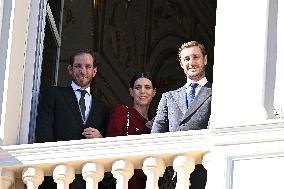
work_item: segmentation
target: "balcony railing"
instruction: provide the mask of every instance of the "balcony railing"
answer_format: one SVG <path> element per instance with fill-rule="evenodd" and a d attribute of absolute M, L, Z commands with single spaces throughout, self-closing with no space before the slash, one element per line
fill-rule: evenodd
<path fill-rule="evenodd" d="M 75 174 L 81 174 L 86 182 L 86 189 L 96 189 L 98 186 L 98 182 L 102 180 L 105 172 L 111 171 L 117 180 L 116 188 L 121 189 L 128 188 L 128 181 L 133 174 L 134 169 L 142 169 L 147 177 L 146 189 L 158 189 L 158 179 L 164 172 L 166 166 L 172 166 L 177 173 L 177 182 L 176 189 L 188 188 L 190 184 L 189 181 L 190 173 L 193 171 L 196 164 L 203 164 L 207 169 L 207 163 L 206 159 L 211 144 L 209 140 L 210 134 L 210 130 L 202 130 L 196 131 L 192 131 L 143 135 L 102 138 L 100 139 L 90 139 L 67 141 L 4 146 L 0 147 L 0 189 L 7 189 L 15 183 L 24 183 L 28 189 L 36 189 L 42 182 L 45 176 L 52 176 L 57 185 L 57 189 L 66 189 L 73 180 Z"/>

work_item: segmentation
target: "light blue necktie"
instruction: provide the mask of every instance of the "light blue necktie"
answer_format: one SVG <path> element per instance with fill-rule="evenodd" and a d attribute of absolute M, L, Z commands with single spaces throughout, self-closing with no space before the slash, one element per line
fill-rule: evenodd
<path fill-rule="evenodd" d="M 194 100 L 195 94 L 196 90 L 195 92 L 197 86 L 199 85 L 196 83 L 192 83 L 190 86 L 190 90 L 188 94 L 187 95 L 187 107 L 189 108 L 193 100 Z"/>

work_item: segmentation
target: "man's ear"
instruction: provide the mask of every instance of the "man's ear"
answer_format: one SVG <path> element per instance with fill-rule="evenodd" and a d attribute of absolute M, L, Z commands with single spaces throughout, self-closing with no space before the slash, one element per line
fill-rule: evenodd
<path fill-rule="evenodd" d="M 94 68 L 93 76 L 94 78 L 97 72 L 97 67 Z"/>
<path fill-rule="evenodd" d="M 207 65 L 207 55 L 205 55 L 204 58 L 204 64 Z"/>
<path fill-rule="evenodd" d="M 69 64 L 67 68 L 68 71 L 71 76 L 72 73 L 72 66 Z"/>
<path fill-rule="evenodd" d="M 180 59 L 179 62 L 181 67 L 182 67 L 182 63 Z"/>

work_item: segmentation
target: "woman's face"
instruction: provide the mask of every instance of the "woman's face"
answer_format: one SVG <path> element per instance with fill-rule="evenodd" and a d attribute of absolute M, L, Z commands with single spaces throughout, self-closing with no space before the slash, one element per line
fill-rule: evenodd
<path fill-rule="evenodd" d="M 155 96 L 156 90 L 155 88 L 154 90 L 152 83 L 149 79 L 145 78 L 138 78 L 135 82 L 133 88 L 130 88 L 130 95 L 133 97 L 134 101 L 134 105 L 145 106 L 149 106 L 151 102 L 153 97 Z"/>

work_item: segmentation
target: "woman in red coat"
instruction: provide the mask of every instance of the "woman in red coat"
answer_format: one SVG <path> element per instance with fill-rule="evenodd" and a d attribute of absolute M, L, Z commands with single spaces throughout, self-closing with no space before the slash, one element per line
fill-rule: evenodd
<path fill-rule="evenodd" d="M 148 112 L 150 104 L 156 92 L 155 85 L 150 75 L 146 72 L 136 74 L 130 81 L 129 90 L 130 94 L 133 98 L 133 107 L 121 104 L 118 104 L 114 106 L 110 114 L 109 125 L 108 124 L 107 137 L 134 135 L 145 134 L 149 134 L 151 130 L 149 127 L 150 124 Z M 146 185 L 146 177 L 142 170 L 135 169 L 134 174 L 128 183 L 128 189 L 145 189 Z"/>

